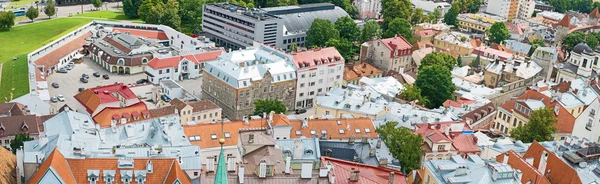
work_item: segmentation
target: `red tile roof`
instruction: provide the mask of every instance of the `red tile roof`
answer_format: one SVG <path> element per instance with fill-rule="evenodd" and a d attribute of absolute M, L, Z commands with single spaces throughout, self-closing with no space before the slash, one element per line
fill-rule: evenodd
<path fill-rule="evenodd" d="M 413 133 L 422 135 L 425 138 L 430 140 L 431 142 L 436 143 L 442 141 L 446 141 L 451 142 L 453 147 L 452 149 L 456 150 L 460 153 L 476 153 L 481 151 L 477 146 L 477 143 L 473 134 L 463 134 L 463 131 L 471 129 L 467 123 L 463 121 L 452 121 L 448 122 L 439 122 L 433 123 L 415 124 L 417 130 Z M 460 123 L 464 124 L 464 125 L 462 130 L 450 130 L 447 136 L 445 133 L 444 133 L 447 127 L 451 127 L 452 124 L 456 124 Z M 429 149 L 427 144 L 425 142 L 424 145 Z"/>
<path fill-rule="evenodd" d="M 130 35 L 141 36 L 149 38 L 157 39 L 162 40 L 168 40 L 168 38 L 166 34 L 162 31 L 154 30 L 147 30 L 137 29 L 119 28 L 113 28 L 113 31 L 118 31 L 122 33 L 130 32 Z"/>
<path fill-rule="evenodd" d="M 401 36 L 397 36 L 395 37 L 384 39 L 378 40 L 381 41 L 390 51 L 390 57 L 394 57 L 394 52 L 396 49 L 399 50 L 406 50 L 408 51 L 408 55 L 412 54 L 412 46 L 406 39 Z"/>
<path fill-rule="evenodd" d="M 59 60 L 74 51 L 79 49 L 83 49 L 83 45 L 87 44 L 86 43 L 85 39 L 92 35 L 92 33 L 88 32 L 84 34 L 83 34 L 69 42 L 63 45 L 47 54 L 35 61 L 33 62 L 37 65 L 41 65 L 44 66 L 46 70 L 50 68 L 49 67 L 57 65 L 60 61 Z"/>
<path fill-rule="evenodd" d="M 305 67 L 309 67 L 317 65 L 319 60 L 323 64 L 333 63 L 342 62 L 343 64 L 343 58 L 335 47 L 325 47 L 327 48 L 314 49 L 301 52 L 293 53 L 294 64 L 295 64 L 297 68 L 301 68 L 303 63 Z"/>
<path fill-rule="evenodd" d="M 369 76 L 375 74 L 380 74 L 383 72 L 382 71 L 371 65 L 365 62 L 361 63 L 360 63 L 352 65 L 346 65 L 345 68 L 343 80 L 351 80 L 358 79 L 365 76 Z"/>
<path fill-rule="evenodd" d="M 166 58 L 155 58 L 151 60 L 148 64 L 148 66 L 154 69 L 171 68 L 177 68 L 181 60 L 186 59 L 196 64 L 203 62 L 215 60 L 218 59 L 216 58 L 225 52 L 221 49 L 219 50 L 211 51 L 195 54 L 191 54 Z"/>
<path fill-rule="evenodd" d="M 132 99 L 137 99 L 137 97 L 129 88 L 129 87 L 121 83 L 117 83 L 119 84 L 114 84 L 92 88 L 87 89 L 79 93 L 74 96 L 88 111 L 90 113 L 95 112 L 97 107 L 102 104 L 121 101 L 113 94 L 119 94 L 119 96 L 127 100 Z"/>
<path fill-rule="evenodd" d="M 94 122 L 102 127 L 102 128 L 111 126 L 111 122 L 113 119 L 117 120 L 119 125 L 122 117 L 124 118 L 128 118 L 129 117 L 128 123 L 140 121 L 138 120 L 134 120 L 131 116 L 132 113 L 140 113 L 145 110 L 148 110 L 147 107 L 144 102 L 138 102 L 138 103 L 125 107 L 121 108 L 117 107 L 107 107 L 102 110 L 96 114 L 93 118 Z M 140 120 L 142 120 L 143 120 L 143 116 L 140 116 Z"/>
<path fill-rule="evenodd" d="M 430 37 L 434 36 L 440 32 L 441 32 L 441 31 L 430 29 L 426 29 L 424 30 L 418 31 L 414 34 L 417 36 L 418 36 L 422 38 L 423 37 Z"/>
<path fill-rule="evenodd" d="M 331 183 L 349 183 L 372 184 L 384 184 L 388 183 L 399 184 L 407 184 L 406 176 L 402 172 L 384 167 L 375 166 L 342 160 L 323 156 L 321 158 L 321 166 L 326 167 L 328 162 L 334 167 L 332 171 L 335 176 L 335 180 Z M 354 182 L 349 180 L 351 170 L 355 169 L 359 173 L 358 181 Z M 393 182 L 389 182 L 389 177 L 391 172 L 395 173 Z"/>
<path fill-rule="evenodd" d="M 64 156 L 59 152 L 56 147 L 44 161 L 39 168 L 29 180 L 28 183 L 33 184 L 39 183 L 43 177 L 47 172 L 55 172 L 54 174 L 67 183 L 76 183 L 75 176 L 71 173 L 71 169 Z M 49 169 L 52 168 L 52 171 Z M 82 172 L 86 172 L 85 170 Z M 86 179 L 87 182 L 87 176 Z"/>
<path fill-rule="evenodd" d="M 361 139 L 363 136 L 367 136 L 369 138 L 377 138 L 380 136 L 375 132 L 375 128 L 371 119 L 369 118 L 354 118 L 352 119 L 314 119 L 308 120 L 308 127 L 304 128 L 302 126 L 302 122 L 297 120 L 288 122 L 292 125 L 291 138 L 298 138 L 305 137 L 309 138 L 322 136 L 322 131 L 325 130 L 327 139 L 343 140 L 347 140 L 352 136 L 357 139 Z M 316 134 L 311 134 L 312 130 Z M 343 130 L 343 133 L 340 133 L 340 130 Z M 338 124 L 338 120 L 339 120 L 340 124 Z M 368 133 L 365 131 L 369 131 Z"/>
<path fill-rule="evenodd" d="M 557 24 L 560 25 L 564 27 L 569 27 L 567 28 L 571 27 L 569 14 L 567 13 L 565 13 L 565 15 L 562 20 Z"/>
<path fill-rule="evenodd" d="M 451 107 L 462 108 L 464 104 L 465 105 L 469 105 L 472 104 L 476 102 L 476 100 L 465 100 L 459 99 L 457 100 L 446 100 L 443 104 L 444 107 Z"/>
<path fill-rule="evenodd" d="M 600 18 L 600 13 L 598 9 L 598 7 L 596 7 L 589 15 L 589 17 L 598 18 Z"/>
<path fill-rule="evenodd" d="M 516 170 L 520 170 L 522 172 L 521 181 L 522 183 L 526 183 L 531 182 L 531 184 L 550 184 L 550 182 L 545 178 L 543 174 L 539 172 L 536 168 L 529 164 L 524 158 L 520 156 L 512 150 L 506 152 L 495 157 L 497 162 L 503 162 L 506 156 L 508 157 L 507 164 Z"/>

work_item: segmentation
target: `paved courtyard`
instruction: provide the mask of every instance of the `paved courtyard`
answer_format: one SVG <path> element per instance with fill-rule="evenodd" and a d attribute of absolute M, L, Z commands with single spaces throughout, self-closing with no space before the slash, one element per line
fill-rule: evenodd
<path fill-rule="evenodd" d="M 47 79 L 49 87 L 50 96 L 65 95 L 65 102 L 61 102 L 55 103 L 55 107 L 60 108 L 66 103 L 72 106 L 79 103 L 73 96 L 78 93 L 78 88 L 90 88 L 105 85 L 112 84 L 116 82 L 120 82 L 126 84 L 134 84 L 138 80 L 147 77 L 146 74 L 122 75 L 112 74 L 107 71 L 96 64 L 88 58 L 84 58 L 84 62 L 80 64 L 75 64 L 75 67 L 67 73 L 57 73 L 50 75 Z M 101 77 L 95 77 L 91 74 L 98 72 L 102 75 L 109 73 L 110 79 L 106 80 Z M 80 78 L 84 73 L 90 76 L 88 83 L 84 83 L 80 82 Z M 54 82 L 59 83 L 59 88 L 55 88 L 50 85 Z"/>

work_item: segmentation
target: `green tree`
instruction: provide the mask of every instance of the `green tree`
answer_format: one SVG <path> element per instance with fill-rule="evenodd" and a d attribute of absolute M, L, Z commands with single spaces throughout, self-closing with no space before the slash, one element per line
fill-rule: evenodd
<path fill-rule="evenodd" d="M 442 65 L 433 65 L 429 66 L 426 66 L 419 70 L 417 79 L 414 84 L 421 90 L 421 95 L 429 100 L 425 105 L 426 107 L 431 108 L 436 108 L 442 105 L 445 101 L 449 99 L 453 99 L 453 93 L 456 88 L 452 82 L 452 78 L 450 70 L 446 67 Z"/>
<path fill-rule="evenodd" d="M 487 31 L 489 41 L 499 44 L 508 39 L 509 37 L 510 39 L 510 34 L 504 22 L 495 22 Z"/>
<path fill-rule="evenodd" d="M 421 60 L 421 64 L 418 69 L 422 69 L 423 67 L 435 65 L 439 65 L 444 67 L 451 71 L 457 63 L 457 60 L 452 56 L 448 54 L 439 52 L 433 52 L 428 54 Z"/>
<path fill-rule="evenodd" d="M 338 39 L 339 37 L 339 32 L 335 27 L 333 23 L 329 20 L 316 18 L 312 23 L 306 33 L 307 36 L 306 41 L 306 46 L 310 48 L 314 46 L 321 47 L 325 45 L 325 43 L 331 39 Z"/>
<path fill-rule="evenodd" d="M 597 37 L 596 36 L 592 34 L 588 34 L 586 37 L 586 44 L 588 44 L 588 46 L 594 50 L 598 47 L 599 42 Z"/>
<path fill-rule="evenodd" d="M 294 52 L 297 52 L 298 48 L 297 50 L 298 47 L 296 43 L 295 42 L 291 44 L 291 49 L 290 50 Z"/>
<path fill-rule="evenodd" d="M 97 9 L 101 7 L 102 5 L 102 1 L 100 0 L 92 0 L 92 5 Z"/>
<path fill-rule="evenodd" d="M 557 12 L 564 13 L 568 10 L 570 9 L 570 5 L 568 1 L 562 0 L 551 0 L 547 3 L 553 6 Z"/>
<path fill-rule="evenodd" d="M 427 17 L 428 16 L 430 20 L 430 22 L 437 23 L 441 17 L 442 17 L 440 8 L 435 8 L 433 12 L 428 13 Z"/>
<path fill-rule="evenodd" d="M 54 4 L 53 0 L 48 0 L 47 3 L 47 4 L 44 9 L 44 13 L 49 17 L 49 19 L 56 14 L 56 8 Z"/>
<path fill-rule="evenodd" d="M 457 65 L 458 67 L 462 67 L 463 63 L 462 65 L 462 60 L 461 56 L 458 56 L 457 61 Z"/>
<path fill-rule="evenodd" d="M 411 25 L 406 19 L 399 18 L 395 18 L 395 19 L 391 21 L 389 25 L 387 31 L 386 29 L 383 35 L 384 38 L 390 38 L 399 35 L 403 37 L 407 40 L 411 40 L 412 36 L 412 32 Z"/>
<path fill-rule="evenodd" d="M 384 19 L 382 25 L 383 30 L 386 31 L 390 22 L 396 18 L 402 18 L 406 20 L 409 20 L 412 14 L 413 8 L 413 7 L 412 3 L 408 0 L 382 0 L 381 3 L 381 7 L 383 7 L 381 13 Z"/>
<path fill-rule="evenodd" d="M 339 31 L 340 37 L 341 38 L 346 39 L 352 42 L 357 41 L 358 38 L 360 34 L 360 29 L 357 25 L 349 16 L 344 16 L 346 17 L 339 18 L 335 23 L 335 28 Z"/>
<path fill-rule="evenodd" d="M 584 33 L 580 32 L 573 32 L 571 33 L 566 35 L 562 40 L 562 44 L 566 46 L 569 52 L 570 51 L 571 51 L 575 45 L 580 44 L 578 43 L 583 43 L 585 40 L 586 35 Z"/>
<path fill-rule="evenodd" d="M 137 9 L 134 13 L 134 7 L 132 3 L 132 0 L 124 0 L 122 1 L 123 7 L 123 11 L 126 16 L 131 17 L 136 17 L 138 16 L 137 11 Z"/>
<path fill-rule="evenodd" d="M 26 12 L 26 17 L 27 17 L 33 22 L 35 18 L 37 18 L 39 15 L 39 10 L 33 6 L 30 6 Z"/>
<path fill-rule="evenodd" d="M 412 85 L 405 84 L 404 86 L 405 90 L 400 93 L 399 98 L 409 101 L 411 101 L 418 100 L 418 104 L 423 105 L 427 104 L 428 103 L 428 99 L 427 99 L 421 95 L 421 90 L 415 85 L 410 86 Z"/>
<path fill-rule="evenodd" d="M 423 9 L 419 8 L 416 8 L 412 15 L 410 19 L 411 24 L 414 25 L 421 23 L 422 23 L 424 18 Z"/>
<path fill-rule="evenodd" d="M 360 41 L 362 43 L 370 40 L 375 38 L 379 38 L 381 35 L 381 30 L 379 24 L 374 20 L 369 20 L 363 25 L 363 29 L 361 30 Z"/>
<path fill-rule="evenodd" d="M 24 145 L 23 143 L 27 141 L 30 141 L 34 139 L 27 134 L 20 133 L 14 136 L 16 137 L 10 142 L 10 146 L 13 153 L 14 155 L 16 152 L 17 148 L 19 148 Z"/>
<path fill-rule="evenodd" d="M 540 38 L 537 38 L 533 40 L 528 43 L 532 46 L 528 54 L 528 56 L 531 56 L 538 47 L 543 47 L 545 46 L 545 42 L 544 40 Z"/>
<path fill-rule="evenodd" d="M 0 30 L 10 30 L 11 27 L 14 26 L 14 21 L 15 17 L 13 12 L 10 12 L 0 11 Z"/>
<path fill-rule="evenodd" d="M 257 99 L 254 103 L 254 113 L 253 115 L 263 116 L 263 113 L 267 113 L 267 114 L 273 111 L 277 114 L 282 113 L 286 113 L 287 111 L 286 106 L 280 101 L 276 99 Z"/>
<path fill-rule="evenodd" d="M 553 140 L 552 134 L 556 132 L 556 129 L 554 125 L 557 121 L 552 110 L 545 107 L 541 109 L 535 110 L 531 113 L 530 120 L 526 123 L 510 131 L 511 136 L 517 140 L 520 140 L 526 143 L 537 141 L 548 141 Z"/>
<path fill-rule="evenodd" d="M 327 41 L 325 45 L 331 47 L 335 47 L 345 60 L 347 62 L 352 61 L 354 54 L 355 54 L 353 48 L 352 50 L 353 43 L 345 39 L 329 39 L 331 40 Z"/>
<path fill-rule="evenodd" d="M 481 0 L 474 0 L 472 1 L 473 3 L 468 7 L 467 11 L 471 13 L 475 13 L 479 12 L 480 7 L 482 3 L 481 4 Z"/>
<path fill-rule="evenodd" d="M 201 31 L 201 24 L 202 12 L 203 4 L 206 2 L 203 0 L 180 0 L 180 4 L 179 13 L 181 20 L 182 29 L 184 32 L 197 33 Z"/>
<path fill-rule="evenodd" d="M 378 127 L 376 131 L 380 136 L 387 146 L 392 154 L 393 157 L 399 160 L 400 164 L 402 167 L 404 173 L 408 173 L 415 169 L 419 169 L 420 167 L 421 156 L 426 152 L 422 147 L 424 141 L 421 135 L 412 133 L 413 131 L 405 127 L 395 128 L 398 126 L 398 122 L 388 122 L 384 125 Z"/>
<path fill-rule="evenodd" d="M 474 59 L 473 59 L 471 63 L 469 63 L 469 67 L 473 68 L 471 69 L 476 69 L 480 67 L 481 63 L 481 61 L 480 56 L 482 55 L 476 55 L 478 56 Z"/>
<path fill-rule="evenodd" d="M 149 21 L 147 20 L 152 13 L 152 8 L 153 10 L 154 6 L 163 6 L 163 4 L 161 0 L 143 0 L 142 4 L 140 6 L 136 15 L 138 15 L 139 16 L 141 20 L 145 21 L 147 23 L 152 23 L 156 24 L 159 22 L 160 18 L 156 18 L 152 20 L 154 21 Z"/>
<path fill-rule="evenodd" d="M 180 30 L 181 23 L 181 19 L 178 12 L 179 12 L 179 4 L 177 0 L 168 0 L 164 7 L 164 11 L 161 17 L 161 18 L 160 24 L 162 24 L 170 27 L 176 30 Z"/>
<path fill-rule="evenodd" d="M 456 20 L 459 13 L 459 10 L 453 6 L 453 7 L 449 9 L 447 13 L 444 15 L 444 19 L 443 22 L 449 25 L 457 26 L 457 20 Z"/>

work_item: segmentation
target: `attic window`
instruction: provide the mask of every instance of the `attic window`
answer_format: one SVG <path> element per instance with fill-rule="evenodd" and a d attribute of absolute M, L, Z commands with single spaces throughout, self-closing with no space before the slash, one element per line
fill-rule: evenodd
<path fill-rule="evenodd" d="M 327 134 L 327 131 L 325 130 L 321 130 L 321 134 L 323 135 Z"/>
<path fill-rule="evenodd" d="M 200 141 L 201 140 L 200 136 L 190 136 L 189 139 L 191 141 Z"/>
<path fill-rule="evenodd" d="M 316 133 L 316 131 L 312 130 L 310 132 L 311 135 L 315 135 Z"/>
<path fill-rule="evenodd" d="M 215 134 L 211 134 L 211 139 L 215 140 L 216 138 L 217 140 L 217 135 Z"/>
<path fill-rule="evenodd" d="M 339 120 L 337 120 L 337 125 L 341 125 L 341 121 Z"/>
<path fill-rule="evenodd" d="M 225 138 L 231 138 L 231 136 L 229 132 L 225 132 L 224 134 Z"/>
<path fill-rule="evenodd" d="M 372 131 L 368 128 L 365 128 L 365 133 L 370 133 Z"/>
<path fill-rule="evenodd" d="M 339 129 L 339 133 L 342 134 L 346 133 L 345 132 L 343 129 Z"/>
<path fill-rule="evenodd" d="M 358 127 L 357 129 L 355 129 L 356 134 L 357 133 L 361 133 L 361 131 Z"/>
<path fill-rule="evenodd" d="M 299 135 L 297 136 L 301 135 L 301 131 L 296 131 L 296 135 Z"/>

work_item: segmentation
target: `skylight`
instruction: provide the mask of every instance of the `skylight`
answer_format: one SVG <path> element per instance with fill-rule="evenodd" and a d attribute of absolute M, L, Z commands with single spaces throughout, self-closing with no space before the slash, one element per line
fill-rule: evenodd
<path fill-rule="evenodd" d="M 225 132 L 224 134 L 225 138 L 231 138 L 231 136 L 229 132 Z"/>
<path fill-rule="evenodd" d="M 339 133 L 342 134 L 346 133 L 345 132 L 343 129 L 339 129 Z"/>
<path fill-rule="evenodd" d="M 212 140 L 217 139 L 217 135 L 215 134 L 211 134 L 211 139 L 214 139 Z"/>
<path fill-rule="evenodd" d="M 368 128 L 365 128 L 365 133 L 370 133 L 372 131 Z"/>

